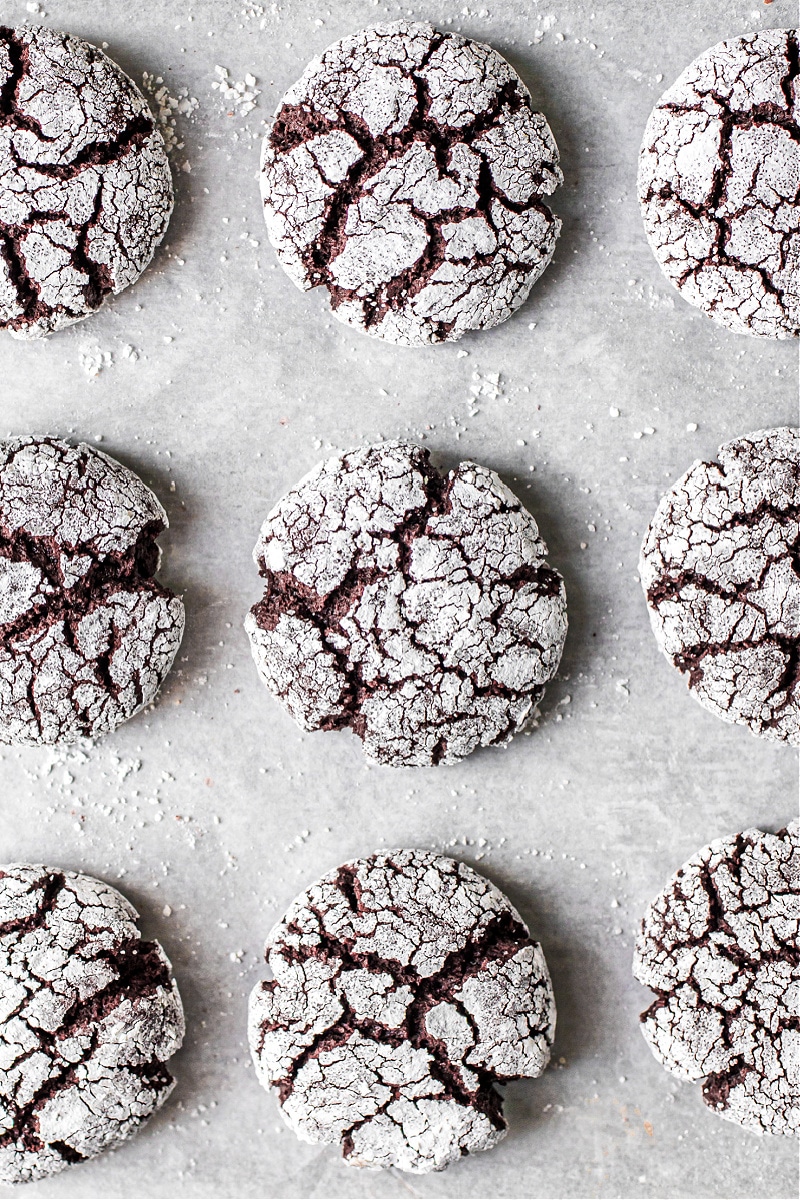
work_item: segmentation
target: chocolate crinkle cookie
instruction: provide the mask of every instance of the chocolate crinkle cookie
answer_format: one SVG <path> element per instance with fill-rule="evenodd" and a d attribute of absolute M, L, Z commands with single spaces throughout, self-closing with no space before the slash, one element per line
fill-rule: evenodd
<path fill-rule="evenodd" d="M 656 640 L 667 658 L 686 675 L 691 692 L 704 706 L 727 721 L 747 724 L 756 735 L 800 746 L 800 431 L 791 427 L 758 432 L 721 446 L 717 462 L 696 462 L 661 501 L 647 534 L 640 559 L 640 577 L 646 594 Z"/>
<path fill-rule="evenodd" d="M 56 439 L 27 437 L 0 442 L 0 742 L 61 743 L 110 731 L 153 700 L 180 645 L 184 621 L 183 602 L 152 579 L 160 561 L 156 538 L 168 525 L 166 514 L 154 495 L 133 472 L 86 444 L 73 447 Z"/>
<path fill-rule="evenodd" d="M 766 30 L 720 43 L 700 56 L 662 97 L 649 119 L 640 156 L 638 189 L 647 237 L 662 269 L 689 302 L 738 332 L 782 338 L 800 334 L 800 111 L 798 38 L 796 30 Z"/>
<path fill-rule="evenodd" d="M 165 146 L 144 98 L 130 79 L 101 50 L 77 38 L 44 27 L 0 28 L 0 326 L 18 337 L 39 337 L 84 318 L 139 277 L 164 235 L 173 207 L 172 181 Z"/>
<path fill-rule="evenodd" d="M 249 1041 L 260 1081 L 276 1091 L 283 1118 L 303 1141 L 339 1144 L 348 1164 L 364 1167 L 394 1167 L 418 1173 L 440 1170 L 463 1155 L 491 1148 L 506 1134 L 502 1100 L 494 1085 L 514 1078 L 539 1076 L 547 1065 L 555 1028 L 555 1003 L 544 955 L 507 899 L 495 886 L 462 863 L 423 850 L 400 850 L 349 863 L 328 874 L 297 899 L 269 936 L 266 958 L 274 979 L 257 985 L 250 998 Z"/>
<path fill-rule="evenodd" d="M 284 97 L 262 148 L 262 192 L 269 235 L 284 268 L 300 289 L 326 287 L 334 315 L 370 334 L 407 345 L 456 340 L 468 331 L 498 325 L 520 306 L 551 259 L 561 224 L 542 200 L 563 181 L 557 147 L 545 118 L 534 110 L 529 92 L 513 68 L 495 50 L 454 33 L 440 33 L 427 23 L 402 21 L 368 28 L 333 45 L 311 64 Z"/>
<path fill-rule="evenodd" d="M 701 1081 L 704 1102 L 724 1117 L 758 1133 L 800 1135 L 800 821 L 773 835 L 754 830 L 712 843 L 687 862 L 648 909 L 636 947 L 634 970 L 636 978 L 659 996 L 641 1018 L 644 1035 L 658 1060 L 680 1080 Z"/>
<path fill-rule="evenodd" d="M 254 556 L 266 583 L 264 599 L 247 614 L 246 626 L 255 660 L 264 682 L 305 730 L 351 728 L 361 739 L 368 759 L 392 766 L 421 766 L 456 762 L 479 746 L 505 743 L 526 722 L 558 666 L 568 625 L 563 579 L 546 561 L 546 547 L 532 518 L 494 472 L 470 462 L 462 463 L 445 478 L 430 464 L 428 452 L 412 444 L 388 441 L 324 461 L 282 499 L 264 522 Z"/>
<path fill-rule="evenodd" d="M 137 925 L 138 913 L 115 889 L 88 876 L 32 864 L 0 867 L 0 1183 L 11 1184 L 38 1179 L 94 1156 L 131 1135 L 164 1102 L 175 1082 L 164 1064 L 180 1046 L 184 1035 L 183 1009 L 169 962 L 157 942 L 142 941 Z"/>

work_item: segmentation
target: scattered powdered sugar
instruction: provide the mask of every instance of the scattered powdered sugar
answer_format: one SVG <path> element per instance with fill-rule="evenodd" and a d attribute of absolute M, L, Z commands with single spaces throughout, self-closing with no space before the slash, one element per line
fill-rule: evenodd
<path fill-rule="evenodd" d="M 264 30 L 267 26 L 266 10 L 264 6 L 259 4 L 246 4 L 241 11 L 241 15 L 245 21 L 249 21 L 258 20 L 260 29 Z M 276 16 L 280 13 L 280 7 L 274 3 L 270 7 L 271 15 Z"/>
<path fill-rule="evenodd" d="M 229 71 L 224 66 L 216 65 L 214 69 L 217 77 L 211 84 L 212 89 L 217 90 L 221 98 L 230 111 L 228 115 L 248 115 L 256 106 L 258 97 L 261 93 L 258 87 L 256 77 L 249 73 L 245 74 L 244 79 L 240 81 L 232 80 Z"/>
<path fill-rule="evenodd" d="M 537 21 L 537 27 L 534 32 L 531 44 L 537 45 L 544 39 L 546 32 L 553 28 L 556 23 L 557 19 L 554 14 L 549 14 L 544 16 Z"/>
<path fill-rule="evenodd" d="M 45 806 L 46 820 L 70 818 L 71 831 L 81 837 L 102 832 L 103 842 L 107 842 L 110 826 L 121 827 L 121 835 L 128 838 L 135 832 L 169 820 L 193 850 L 205 827 L 183 811 L 175 792 L 177 781 L 173 773 L 145 763 L 141 757 L 124 754 L 87 738 L 71 745 L 48 747 L 25 774 L 40 794 L 46 795 L 51 802 Z M 126 873 L 123 869 L 118 875 L 121 879 Z"/>
<path fill-rule="evenodd" d="M 113 362 L 113 354 L 109 351 L 103 350 L 95 343 L 82 345 L 78 353 L 78 360 L 81 368 L 89 379 L 97 378 L 105 367 L 110 366 Z"/>
<path fill-rule="evenodd" d="M 638 301 L 647 304 L 650 309 L 656 309 L 660 308 L 675 309 L 674 297 L 657 290 L 650 285 L 630 278 L 627 286 L 633 289 L 631 296 Z"/>
<path fill-rule="evenodd" d="M 475 402 L 480 397 L 496 399 L 503 394 L 503 386 L 500 373 L 496 371 L 489 371 L 482 374 L 478 368 L 472 373 L 472 382 L 468 388 Z"/>
<path fill-rule="evenodd" d="M 151 99 L 151 107 L 153 111 L 168 152 L 184 149 L 184 142 L 180 140 L 177 128 L 177 116 L 191 118 L 200 105 L 197 98 L 190 96 L 186 87 L 179 89 L 176 95 L 171 94 L 161 75 L 157 76 L 152 73 L 144 72 L 142 78 L 144 91 Z M 189 170 L 188 164 L 184 163 L 183 170 Z"/>
<path fill-rule="evenodd" d="M 265 14 L 265 7 L 259 4 L 250 4 L 242 8 L 241 15 L 247 20 L 259 18 Z"/>
<path fill-rule="evenodd" d="M 41 788 L 54 795 L 55 805 L 49 812 L 69 811 L 75 815 L 77 826 L 82 828 L 91 810 L 108 822 L 115 824 L 135 819 L 142 805 L 153 806 L 148 815 L 150 819 L 159 822 L 164 818 L 160 809 L 163 787 L 167 780 L 166 776 L 151 788 L 136 780 L 143 767 L 141 758 L 122 756 L 116 751 L 104 751 L 88 738 L 79 743 L 67 747 L 57 746 L 48 749 L 35 768 L 26 774 Z M 89 800 L 89 793 L 97 791 L 98 800 Z M 97 779 L 87 780 L 87 769 Z M 102 785 L 97 790 L 89 783 Z"/>

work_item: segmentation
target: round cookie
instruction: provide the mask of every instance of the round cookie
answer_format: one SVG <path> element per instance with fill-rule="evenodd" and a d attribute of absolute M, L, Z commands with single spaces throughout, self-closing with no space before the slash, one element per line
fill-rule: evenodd
<path fill-rule="evenodd" d="M 456 340 L 468 331 L 498 325 L 520 306 L 551 259 L 561 224 L 542 200 L 563 181 L 557 147 L 545 118 L 534 110 L 528 90 L 512 67 L 495 50 L 454 33 L 440 33 L 427 23 L 400 21 L 367 28 L 328 47 L 285 95 L 263 144 L 261 184 L 269 237 L 286 272 L 301 290 L 325 286 L 334 315 L 371 335 L 407 345 Z"/>
<path fill-rule="evenodd" d="M 565 590 L 560 575 L 546 563 L 546 547 L 531 516 L 492 470 L 465 461 L 445 478 L 430 464 L 428 452 L 410 443 L 385 442 L 323 461 L 280 501 L 266 519 L 253 555 L 266 582 L 264 599 L 249 612 L 245 625 L 261 678 L 304 730 L 351 728 L 361 739 L 368 759 L 391 766 L 421 766 L 456 762 L 479 746 L 505 743 L 526 722 L 558 667 L 567 629 Z"/>
<path fill-rule="evenodd" d="M 539 1076 L 547 1065 L 555 1028 L 555 1003 L 544 955 L 503 893 L 465 864 L 421 850 L 400 850 L 349 863 L 330 873 L 297 898 L 270 934 L 265 955 L 274 979 L 257 984 L 250 997 L 249 1040 L 259 1080 L 276 1091 L 283 1119 L 306 1142 L 338 1143 L 348 1164 L 364 1167 L 393 1167 L 418 1173 L 440 1170 L 463 1155 L 491 1148 L 506 1134 L 502 1100 L 494 1085 L 514 1078 Z"/>
<path fill-rule="evenodd" d="M 695 60 L 660 100 L 648 122 L 639 161 L 638 192 L 648 240 L 662 269 L 689 302 L 723 324 L 739 332 L 782 338 L 800 334 L 800 93 L 797 82 L 798 42 L 796 30 L 766 30 L 718 43 Z"/>
<path fill-rule="evenodd" d="M 643 1034 L 660 1062 L 681 1080 L 701 1081 L 704 1103 L 727 1119 L 758 1133 L 800 1135 L 800 1031 L 797 1019 L 800 996 L 800 822 L 772 836 L 754 829 L 710 844 L 686 863 L 648 909 L 636 947 L 633 974 L 659 998 L 641 1016 Z"/>
<path fill-rule="evenodd" d="M 184 612 L 182 601 L 152 579 L 160 561 L 156 538 L 168 525 L 166 514 L 154 495 L 135 474 L 89 445 L 73 447 L 57 439 L 24 437 L 0 442 L 0 743 L 61 743 L 108 732 L 153 701 L 174 659 L 183 632 Z"/>
<path fill-rule="evenodd" d="M 19 337 L 39 337 L 84 318 L 139 277 L 164 235 L 173 207 L 172 181 L 165 146 L 144 98 L 134 84 L 103 52 L 83 40 L 45 27 L 0 28 L 0 327 Z"/>
<path fill-rule="evenodd" d="M 696 462 L 661 501 L 644 541 L 639 568 L 656 640 L 669 661 L 687 676 L 689 688 L 698 701 L 724 720 L 745 724 L 759 736 L 800 746 L 800 678 L 796 665 L 800 636 L 800 431 L 789 427 L 754 433 L 721 446 L 717 462 Z"/>
<path fill-rule="evenodd" d="M 159 944 L 141 940 L 135 909 L 113 888 L 91 877 L 36 865 L 16 864 L 0 868 L 0 1057 L 0 1183 L 7 1185 L 42 1178 L 95 1155 L 129 1137 L 165 1100 L 175 1083 L 164 1063 L 180 1047 L 184 1033 L 183 1011 L 171 967 Z"/>

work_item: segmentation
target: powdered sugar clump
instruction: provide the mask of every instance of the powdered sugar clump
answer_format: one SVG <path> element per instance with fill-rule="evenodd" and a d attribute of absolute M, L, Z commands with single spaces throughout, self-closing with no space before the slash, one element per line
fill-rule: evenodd
<path fill-rule="evenodd" d="M 211 85 L 212 89 L 217 90 L 225 105 L 242 115 L 248 115 L 256 106 L 258 97 L 261 93 L 257 86 L 257 79 L 250 73 L 245 75 L 243 80 L 237 81 L 232 80 L 229 72 L 225 67 L 218 65 L 214 67 L 216 78 Z"/>

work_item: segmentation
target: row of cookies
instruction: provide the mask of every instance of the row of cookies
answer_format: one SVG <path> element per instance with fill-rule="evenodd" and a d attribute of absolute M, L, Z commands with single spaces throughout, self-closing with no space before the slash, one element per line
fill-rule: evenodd
<path fill-rule="evenodd" d="M 267 228 L 281 264 L 299 288 L 324 290 L 334 316 L 374 336 L 410 346 L 448 341 L 502 323 L 521 305 L 552 258 L 561 224 L 544 200 L 563 180 L 556 141 L 516 70 L 492 48 L 424 23 L 401 21 L 370 27 L 329 47 L 286 93 L 262 146 L 261 182 Z M 42 27 L 0 28 L 0 326 L 21 337 L 39 337 L 85 317 L 140 276 L 165 233 L 174 203 L 165 143 L 139 90 L 103 52 L 80 39 Z M 770 30 L 722 42 L 698 58 L 663 96 L 648 121 L 640 157 L 638 188 L 646 232 L 661 267 L 687 300 L 732 329 L 772 337 L 795 337 L 800 331 L 800 235 L 797 222 L 798 118 L 795 92 L 796 30 Z"/>
<path fill-rule="evenodd" d="M 349 1165 L 427 1173 L 497 1144 L 508 1132 L 499 1084 L 539 1076 L 548 1064 L 556 1027 L 556 1000 L 542 949 L 503 893 L 466 864 L 423 850 L 398 850 L 343 864 L 299 895 L 267 937 L 266 958 L 271 977 L 255 985 L 249 1001 L 248 1040 L 259 1081 L 274 1092 L 285 1122 L 306 1142 L 336 1144 Z M 171 965 L 159 943 L 141 939 L 136 911 L 115 888 L 85 875 L 24 863 L 0 869 L 0 1183 L 19 1183 L 47 1176 L 88 1159 L 128 1138 L 165 1102 L 175 1083 L 166 1063 L 180 1048 L 186 1025 Z M 642 1031 L 659 1061 L 678 1078 L 700 1082 L 707 1106 L 757 1134 L 798 1134 L 797 934 L 800 904 L 800 822 L 774 835 L 754 830 L 711 844 L 683 866 L 647 910 L 636 946 L 633 973 L 657 995 L 642 1017 Z"/>
<path fill-rule="evenodd" d="M 443 475 L 420 446 L 404 442 L 384 442 L 324 460 L 282 498 L 267 516 L 254 551 L 265 593 L 244 620 L 256 665 L 267 687 L 305 730 L 352 729 L 370 760 L 390 766 L 429 766 L 457 762 L 479 747 L 505 744 L 529 720 L 560 661 L 568 626 L 564 581 L 550 562 L 535 520 L 493 470 L 467 461 Z M 28 436 L 0 444 L 0 742 L 55 745 L 107 733 L 154 700 L 178 650 L 184 627 L 184 603 L 155 579 L 167 517 L 157 498 L 133 472 L 89 445 Z M 743 723 L 759 736 L 800 745 L 800 685 L 796 674 L 798 570 L 796 556 L 800 530 L 800 431 L 781 427 L 723 445 L 717 462 L 696 462 L 663 498 L 644 540 L 639 569 L 658 643 L 700 702 L 727 721 Z"/>

